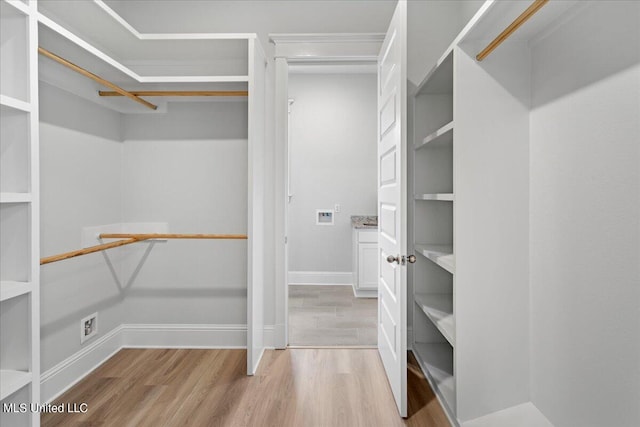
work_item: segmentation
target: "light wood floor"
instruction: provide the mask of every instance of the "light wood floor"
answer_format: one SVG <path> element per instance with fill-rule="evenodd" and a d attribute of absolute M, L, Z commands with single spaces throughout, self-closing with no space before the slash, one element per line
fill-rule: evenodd
<path fill-rule="evenodd" d="M 352 286 L 289 285 L 289 344 L 293 346 L 377 346 L 377 298 L 356 298 L 353 294 Z"/>
<path fill-rule="evenodd" d="M 205 426 L 344 427 L 364 426 L 369 427 L 419 426 L 432 427 L 450 426 L 446 417 L 411 355 L 408 374 L 409 417 L 405 420 L 399 417 L 376 349 L 295 349 L 266 351 L 257 376 L 246 377 L 246 351 L 240 350 L 128 349 L 121 351 L 59 398 L 55 403 L 88 403 L 88 412 L 84 414 L 43 414 L 42 427 L 59 426 Z"/>

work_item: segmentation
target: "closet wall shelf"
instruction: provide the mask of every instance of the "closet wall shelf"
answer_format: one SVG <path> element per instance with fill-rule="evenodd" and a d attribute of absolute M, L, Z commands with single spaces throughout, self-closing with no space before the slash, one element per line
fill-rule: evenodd
<path fill-rule="evenodd" d="M 415 244 L 415 251 L 437 264 L 449 272 L 453 274 L 455 273 L 455 259 L 453 253 L 453 247 L 449 245 L 419 244 Z"/>
<path fill-rule="evenodd" d="M 28 203 L 32 201 L 32 195 L 29 193 L 14 193 L 4 192 L 0 194 L 0 203 Z"/>
<path fill-rule="evenodd" d="M 415 195 L 415 200 L 436 201 L 454 201 L 454 193 L 426 193 L 424 194 L 419 194 Z"/>
<path fill-rule="evenodd" d="M 453 142 L 453 131 L 454 125 L 453 121 L 451 121 L 426 137 L 419 143 L 415 144 L 415 149 L 417 150 L 426 146 L 437 146 L 447 144 Z"/>
<path fill-rule="evenodd" d="M 30 383 L 32 379 L 32 374 L 28 372 L 12 370 L 0 370 L 0 401 L 19 390 Z"/>
<path fill-rule="evenodd" d="M 414 296 L 415 303 L 416 303 L 452 346 L 455 347 L 455 321 L 453 313 L 453 294 L 415 293 Z"/>
<path fill-rule="evenodd" d="M 3 107 L 7 107 L 25 112 L 30 113 L 32 108 L 30 103 L 5 95 L 0 95 L 0 103 Z"/>
<path fill-rule="evenodd" d="M 413 349 L 414 354 L 435 393 L 439 395 L 441 401 L 449 407 L 449 414 L 455 414 L 456 406 L 456 400 L 455 381 L 453 369 L 452 347 L 446 343 L 427 343 L 415 342 Z"/>
<path fill-rule="evenodd" d="M 0 281 L 0 301 L 4 301 L 13 298 L 32 292 L 33 287 L 32 283 L 28 282 L 8 281 Z"/>

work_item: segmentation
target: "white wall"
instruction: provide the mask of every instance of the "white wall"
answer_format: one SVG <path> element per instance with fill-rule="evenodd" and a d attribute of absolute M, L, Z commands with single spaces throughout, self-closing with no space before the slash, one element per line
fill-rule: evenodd
<path fill-rule="evenodd" d="M 291 191 L 293 197 L 289 206 L 289 271 L 351 272 L 351 215 L 377 215 L 376 162 L 376 128 L 377 124 L 376 91 L 376 74 L 290 74 L 289 79 L 289 97 L 295 100 L 291 108 L 290 122 L 291 170 Z M 341 205 L 340 213 L 334 213 L 334 226 L 316 225 L 316 209 L 333 209 L 336 204 Z"/>
<path fill-rule="evenodd" d="M 120 140 L 120 115 L 41 82 L 40 91 L 41 218 L 41 239 L 42 257 L 81 248 L 81 227 L 120 222 L 122 209 L 121 196 L 122 180 L 120 170 L 122 147 Z M 99 311 L 98 337 L 123 323 L 123 292 L 114 276 L 118 271 L 118 248 L 102 254 L 98 253 L 41 266 L 41 368 L 43 372 L 80 350 L 80 320 L 93 312 Z M 111 271 L 104 257 L 114 262 L 115 270 Z"/>
<path fill-rule="evenodd" d="M 533 403 L 557 426 L 638 426 L 640 420 L 640 242 L 640 2 L 593 2 L 585 6 L 533 49 L 533 70 L 534 109 L 531 115 L 531 183 L 530 245 L 531 267 L 531 389 Z"/>
<path fill-rule="evenodd" d="M 221 233 L 245 234 L 247 230 L 247 102 L 220 102 L 216 103 L 171 103 L 168 114 L 150 115 L 127 115 L 124 120 L 123 191 L 123 222 L 167 222 L 171 233 Z M 158 324 L 246 324 L 246 258 L 247 242 L 243 240 L 170 240 L 165 243 L 135 245 L 127 248 L 128 255 L 124 273 L 126 286 L 125 323 Z"/>

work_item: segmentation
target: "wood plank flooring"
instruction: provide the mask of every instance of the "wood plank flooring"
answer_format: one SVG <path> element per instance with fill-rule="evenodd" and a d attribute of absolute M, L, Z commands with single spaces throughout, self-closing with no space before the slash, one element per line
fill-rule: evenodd
<path fill-rule="evenodd" d="M 356 298 L 350 285 L 343 286 L 307 285 L 289 285 L 289 344 L 293 346 L 377 346 L 377 298 Z"/>
<path fill-rule="evenodd" d="M 83 414 L 42 414 L 42 427 L 104 426 L 223 427 L 229 426 L 318 427 L 383 427 L 406 426 L 441 427 L 450 426 L 446 417 L 411 354 L 409 358 L 408 382 L 409 416 L 406 420 L 399 417 L 376 349 L 302 349 L 270 350 L 266 352 L 257 375 L 246 377 L 246 350 L 154 349 L 124 349 L 119 352 L 53 403 L 87 403 L 88 411 Z"/>

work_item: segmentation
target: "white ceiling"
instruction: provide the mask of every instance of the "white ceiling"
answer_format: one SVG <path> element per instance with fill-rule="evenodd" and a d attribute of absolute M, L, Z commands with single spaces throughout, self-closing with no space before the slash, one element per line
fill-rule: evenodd
<path fill-rule="evenodd" d="M 397 0 L 234 0 L 106 0 L 105 2 L 139 31 L 147 33 L 186 32 L 257 33 L 266 42 L 268 33 L 385 33 Z"/>

